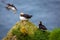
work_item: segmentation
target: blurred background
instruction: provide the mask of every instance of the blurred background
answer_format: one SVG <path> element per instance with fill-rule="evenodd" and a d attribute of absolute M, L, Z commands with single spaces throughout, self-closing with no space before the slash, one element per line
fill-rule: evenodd
<path fill-rule="evenodd" d="M 0 34 L 0 40 L 2 40 L 3 37 L 6 36 L 7 32 L 11 29 L 13 25 L 15 25 L 16 22 L 20 21 L 19 16 L 20 13 L 23 12 L 28 14 L 32 14 L 34 16 L 29 20 L 32 22 L 36 25 L 38 26 L 40 20 L 41 21 L 42 21 L 45 26 L 46 26 L 48 30 L 52 30 L 53 28 L 60 27 L 60 0 L 0 0 Z M 13 13 L 13 11 L 9 11 L 4 7 L 6 6 L 5 2 L 6 3 L 11 3 L 15 5 L 17 9 L 18 9 L 16 14 Z M 1 1 L 4 1 L 5 3 L 2 3 Z"/>

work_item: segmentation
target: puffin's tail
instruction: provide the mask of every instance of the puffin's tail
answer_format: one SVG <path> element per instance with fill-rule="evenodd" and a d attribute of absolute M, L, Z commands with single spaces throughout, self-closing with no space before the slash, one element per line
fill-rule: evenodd
<path fill-rule="evenodd" d="M 32 16 L 33 15 L 30 15 L 30 19 Z"/>

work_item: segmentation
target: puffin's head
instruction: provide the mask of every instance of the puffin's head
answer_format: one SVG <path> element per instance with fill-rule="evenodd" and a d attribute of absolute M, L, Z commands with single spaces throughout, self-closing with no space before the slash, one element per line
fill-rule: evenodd
<path fill-rule="evenodd" d="M 24 14 L 25 13 L 20 13 L 20 16 L 23 16 Z"/>
<path fill-rule="evenodd" d="M 42 25 L 42 21 L 40 21 L 41 26 Z"/>

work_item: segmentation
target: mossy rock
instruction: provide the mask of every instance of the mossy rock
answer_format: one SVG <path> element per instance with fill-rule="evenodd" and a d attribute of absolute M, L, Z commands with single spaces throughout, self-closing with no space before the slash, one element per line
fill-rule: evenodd
<path fill-rule="evenodd" d="M 16 23 L 10 30 L 7 34 L 7 36 L 2 39 L 5 40 L 48 40 L 49 36 L 48 38 L 49 32 L 46 31 L 44 32 L 38 28 L 37 27 L 36 25 L 35 25 L 31 22 L 27 20 L 25 21 L 21 21 Z"/>
<path fill-rule="evenodd" d="M 15 35 L 20 37 L 22 35 L 23 36 L 27 35 L 31 36 L 32 35 L 33 36 L 35 31 L 37 30 L 37 26 L 35 25 L 31 22 L 27 21 L 29 20 L 24 21 L 26 20 L 18 22 L 10 29 L 10 30 L 7 34 L 7 36 L 2 39 L 4 40 L 8 40 L 12 39 Z M 17 36 L 17 38 L 18 38 L 18 37 Z"/>

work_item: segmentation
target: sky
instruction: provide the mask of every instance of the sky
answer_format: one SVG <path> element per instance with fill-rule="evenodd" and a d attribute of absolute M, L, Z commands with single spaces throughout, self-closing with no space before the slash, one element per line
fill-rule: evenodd
<path fill-rule="evenodd" d="M 57 27 L 60 27 L 60 0 L 0 0 L 0 34 L 0 40 L 5 36 L 6 36 L 6 34 L 12 27 L 13 26 L 14 26 L 16 22 L 20 21 L 19 16 L 21 12 L 28 14 L 34 15 L 33 16 L 30 20 L 32 22 L 36 25 L 38 26 L 40 20 L 41 21 L 44 23 L 42 24 L 46 26 L 48 30 L 51 30 Z M 7 3 L 10 3 L 15 5 L 17 9 L 17 13 L 16 14 L 12 13 L 14 12 L 10 10 L 9 12 L 6 8 L 5 8 Z M 4 1 L 6 3 L 2 3 L 1 1 Z"/>

